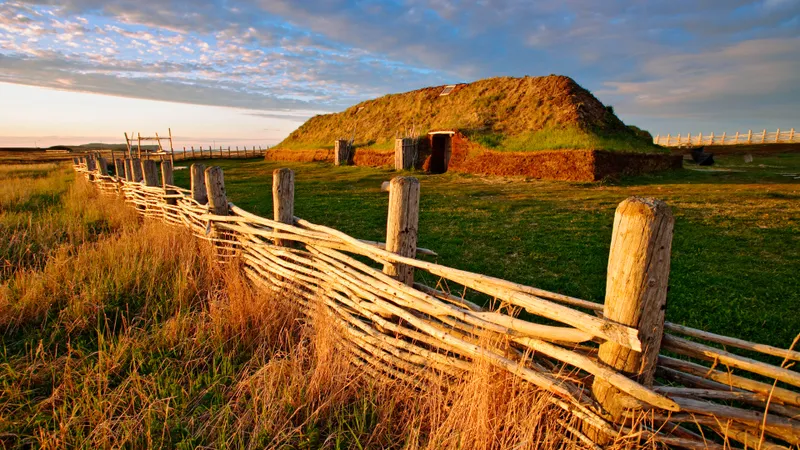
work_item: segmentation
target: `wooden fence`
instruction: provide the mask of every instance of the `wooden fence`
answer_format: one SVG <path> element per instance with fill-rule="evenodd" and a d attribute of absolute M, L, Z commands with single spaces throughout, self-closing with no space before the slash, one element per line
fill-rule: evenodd
<path fill-rule="evenodd" d="M 274 218 L 268 219 L 250 213 L 227 201 L 221 168 L 191 165 L 191 190 L 173 185 L 171 162 L 116 160 L 116 175 L 111 175 L 104 160 L 75 160 L 75 169 L 105 192 L 124 196 L 143 216 L 190 229 L 196 236 L 213 242 L 221 259 L 240 258 L 248 278 L 260 288 L 291 293 L 306 313 L 321 302 L 331 319 L 341 323 L 350 360 L 371 375 L 415 382 L 431 377 L 456 380 L 470 370 L 475 359 L 483 359 L 552 394 L 548 400 L 573 416 L 582 426 L 566 428 L 571 436 L 592 448 L 633 432 L 642 439 L 685 448 L 729 448 L 706 438 L 711 431 L 749 447 L 774 448 L 800 444 L 800 373 L 787 367 L 800 360 L 800 353 L 664 322 L 673 221 L 669 208 L 658 200 L 631 198 L 621 203 L 615 216 L 605 305 L 418 259 L 416 255 L 436 255 L 431 250 L 416 248 L 420 186 L 415 177 L 397 177 L 390 182 L 387 243 L 365 241 L 294 216 L 294 172 L 285 168 L 273 173 Z"/>
<path fill-rule="evenodd" d="M 174 160 L 198 159 L 231 158 L 249 158 L 264 157 L 267 150 L 260 147 L 253 146 L 249 149 L 245 146 L 240 150 L 238 146 L 231 147 L 231 146 L 215 148 L 208 146 L 204 149 L 201 145 L 196 150 L 194 146 L 184 147 L 182 151 L 176 151 L 174 154 Z"/>
<path fill-rule="evenodd" d="M 751 129 L 746 133 L 737 132 L 733 134 L 724 133 L 715 135 L 714 133 L 704 135 L 700 133 L 693 137 L 689 132 L 685 135 L 656 135 L 653 140 L 654 144 L 670 147 L 726 145 L 745 145 L 762 144 L 785 143 L 800 143 L 800 134 L 796 133 L 794 128 L 787 130 L 778 129 L 774 132 L 769 132 L 765 129 L 761 132 L 754 133 Z"/>

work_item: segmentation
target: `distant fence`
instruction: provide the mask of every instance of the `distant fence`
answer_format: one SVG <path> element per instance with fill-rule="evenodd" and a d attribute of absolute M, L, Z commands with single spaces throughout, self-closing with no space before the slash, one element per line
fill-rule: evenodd
<path fill-rule="evenodd" d="M 645 441 L 686 448 L 724 448 L 697 432 L 696 425 L 752 447 L 779 448 L 776 443 L 800 445 L 800 373 L 785 366 L 800 360 L 800 353 L 664 322 L 673 222 L 671 211 L 662 201 L 632 198 L 621 203 L 615 215 L 605 305 L 417 259 L 416 254 L 435 255 L 431 250 L 417 248 L 420 183 L 413 177 L 396 177 L 389 183 L 389 211 L 386 243 L 365 241 L 294 216 L 294 172 L 280 168 L 273 173 L 274 219 L 260 218 L 227 201 L 221 168 L 191 165 L 191 190 L 174 186 L 171 161 L 116 160 L 116 175 L 111 175 L 105 160 L 74 160 L 76 170 L 107 193 L 120 194 L 144 216 L 190 229 L 197 237 L 214 242 L 219 259 L 241 258 L 247 278 L 262 288 L 282 292 L 290 290 L 303 311 L 308 315 L 320 301 L 331 319 L 343 326 L 349 358 L 371 376 L 415 382 L 434 376 L 454 380 L 469 372 L 475 359 L 483 359 L 552 394 L 548 401 L 572 415 L 581 426 L 565 426 L 566 433 L 590 447 L 633 433 Z M 785 362 L 780 366 L 762 361 L 777 357 Z M 537 321 L 518 317 L 522 310 Z M 629 420 L 646 414 L 646 421 Z M 745 350 L 748 357 L 732 352 Z"/>
<path fill-rule="evenodd" d="M 701 132 L 694 136 L 688 133 L 684 135 L 679 134 L 675 135 L 656 135 L 653 140 L 655 144 L 670 147 L 697 146 L 728 145 L 766 144 L 781 143 L 800 143 L 800 134 L 796 133 L 794 128 L 787 130 L 782 130 L 778 129 L 774 132 L 769 132 L 765 129 L 760 132 L 754 132 L 750 130 L 746 133 L 737 132 L 733 134 L 724 133 L 715 135 L 714 133 L 703 135 Z"/>
<path fill-rule="evenodd" d="M 161 160 L 167 159 L 173 161 L 196 159 L 229 159 L 262 158 L 266 155 L 267 148 L 252 146 L 248 149 L 245 145 L 240 150 L 239 146 L 215 147 L 210 146 L 202 147 L 189 146 L 173 151 L 165 150 L 153 151 L 144 149 L 139 154 L 137 149 L 132 149 L 130 155 L 137 157 L 142 160 L 150 159 Z M 111 160 L 118 158 L 125 158 L 129 156 L 128 150 L 93 150 L 82 153 L 73 152 L 72 157 L 77 154 L 81 157 L 91 156 L 94 158 L 110 156 Z"/>

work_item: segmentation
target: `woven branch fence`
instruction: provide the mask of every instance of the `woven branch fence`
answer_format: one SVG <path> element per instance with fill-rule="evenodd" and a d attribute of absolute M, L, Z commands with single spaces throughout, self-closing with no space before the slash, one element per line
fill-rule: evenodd
<path fill-rule="evenodd" d="M 644 440 L 682 448 L 730 448 L 743 447 L 778 448 L 800 445 L 800 373 L 789 368 L 800 359 L 799 352 L 720 335 L 664 321 L 673 220 L 669 207 L 657 200 L 632 198 L 621 203 L 615 216 L 605 305 L 417 259 L 416 255 L 436 255 L 431 250 L 416 248 L 420 182 L 411 177 L 397 177 L 390 182 L 387 243 L 360 240 L 333 229 L 294 217 L 294 173 L 288 169 L 276 170 L 273 177 L 274 220 L 247 213 L 226 199 L 222 169 L 191 165 L 191 190 L 174 185 L 170 161 L 115 160 L 116 175 L 109 175 L 105 160 L 74 159 L 74 168 L 106 193 L 121 195 L 145 217 L 188 228 L 199 238 L 213 242 L 221 259 L 240 258 L 249 281 L 264 289 L 283 292 L 290 288 L 308 315 L 318 301 L 345 331 L 349 359 L 373 377 L 398 379 L 417 384 L 428 377 L 459 380 L 480 358 L 552 394 L 548 401 L 578 418 L 583 429 L 569 428 L 574 437 L 593 448 L 634 432 Z M 706 438 L 710 430 L 723 437 L 725 445 Z"/>

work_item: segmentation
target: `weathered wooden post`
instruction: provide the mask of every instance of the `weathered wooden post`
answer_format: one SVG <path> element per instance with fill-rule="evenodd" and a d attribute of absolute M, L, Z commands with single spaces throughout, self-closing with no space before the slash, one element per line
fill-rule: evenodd
<path fill-rule="evenodd" d="M 275 221 L 291 225 L 294 225 L 294 213 L 295 173 L 290 169 L 284 168 L 274 170 L 273 175 L 273 187 L 272 185 L 274 218 Z M 276 239 L 276 245 L 285 246 L 293 246 L 293 241 L 288 240 Z"/>
<path fill-rule="evenodd" d="M 141 182 L 143 179 L 141 160 L 138 158 L 131 158 L 131 166 L 133 177 L 132 181 L 137 182 Z"/>
<path fill-rule="evenodd" d="M 616 210 L 608 266 L 604 316 L 609 320 L 638 329 L 643 351 L 638 352 L 609 341 L 600 345 L 598 358 L 605 364 L 646 386 L 652 386 L 663 333 L 670 264 L 670 259 L 674 220 L 671 210 L 664 202 L 655 199 L 631 197 L 620 203 Z M 600 377 L 596 377 L 592 387 L 595 398 L 614 418 L 621 419 L 623 410 L 637 404 L 633 398 L 615 388 Z"/>
<path fill-rule="evenodd" d="M 115 167 L 115 173 L 116 175 L 119 180 L 125 179 L 125 164 L 123 159 L 117 158 L 119 159 L 115 159 L 114 163 Z"/>
<path fill-rule="evenodd" d="M 420 185 L 418 179 L 413 177 L 395 177 L 390 181 L 389 200 L 389 209 L 387 227 L 386 250 L 407 257 L 414 258 L 416 254 L 418 235 L 419 203 L 420 199 Z M 385 264 L 383 272 L 410 286 L 414 284 L 414 268 L 406 265 L 394 263 Z"/>
<path fill-rule="evenodd" d="M 349 141 L 341 139 L 335 141 L 334 146 L 334 163 L 336 166 L 349 165 Z"/>
<path fill-rule="evenodd" d="M 192 198 L 200 204 L 206 204 L 208 200 L 207 192 L 205 182 L 205 165 L 201 164 L 192 164 L 190 168 L 191 186 Z"/>
<path fill-rule="evenodd" d="M 173 189 L 169 189 L 168 186 L 173 186 L 174 184 L 173 166 L 172 162 L 168 160 L 165 160 L 160 162 L 161 168 L 162 182 L 162 186 L 165 190 L 165 195 L 174 195 L 178 193 Z M 177 205 L 177 199 L 173 198 L 167 198 L 165 200 L 167 204 L 172 205 Z"/>
<path fill-rule="evenodd" d="M 125 174 L 125 180 L 128 181 L 132 181 L 133 179 L 132 164 L 132 159 L 130 158 L 125 158 L 124 162 Z"/>
<path fill-rule="evenodd" d="M 209 213 L 217 215 L 228 215 L 228 204 L 224 184 L 223 169 L 217 166 L 213 166 L 206 169 L 204 173 L 208 199 Z"/>
<path fill-rule="evenodd" d="M 145 185 L 148 186 L 154 187 L 159 185 L 158 178 L 158 172 L 157 161 L 148 159 L 141 161 L 141 166 L 144 177 Z"/>
<path fill-rule="evenodd" d="M 100 175 L 103 175 L 107 176 L 108 174 L 108 166 L 106 161 L 102 156 L 98 156 L 97 159 L 97 167 Z"/>
<path fill-rule="evenodd" d="M 408 170 L 412 168 L 413 162 L 413 140 L 410 138 L 395 138 L 394 159 L 395 170 Z"/>

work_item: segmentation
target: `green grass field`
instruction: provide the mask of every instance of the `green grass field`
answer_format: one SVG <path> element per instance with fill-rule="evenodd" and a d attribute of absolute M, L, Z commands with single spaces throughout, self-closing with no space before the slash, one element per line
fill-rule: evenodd
<path fill-rule="evenodd" d="M 740 156 L 719 157 L 717 166 L 706 170 L 686 164 L 686 170 L 629 178 L 613 184 L 552 182 L 514 178 L 486 177 L 451 173 L 440 175 L 416 174 L 421 180 L 420 246 L 438 251 L 440 263 L 591 300 L 602 301 L 615 205 L 630 195 L 651 196 L 664 200 L 672 207 L 676 220 L 667 319 L 719 333 L 786 347 L 800 331 L 800 315 L 795 312 L 800 295 L 800 181 L 780 173 L 800 173 L 800 153 L 764 157 L 757 156 L 753 164 L 745 164 Z M 296 170 L 296 216 L 333 227 L 363 239 L 384 240 L 388 195 L 380 191 L 380 184 L 396 174 L 390 170 L 358 167 L 334 167 L 328 164 L 279 163 L 254 160 L 244 161 L 204 161 L 224 168 L 229 199 L 237 205 L 262 216 L 272 217 L 271 174 L 273 169 L 286 166 Z M 176 183 L 188 187 L 188 170 L 176 171 Z"/>

